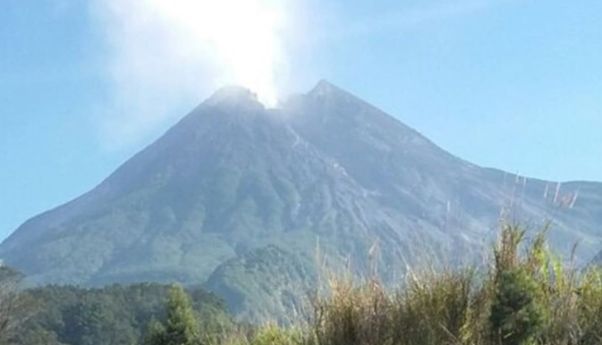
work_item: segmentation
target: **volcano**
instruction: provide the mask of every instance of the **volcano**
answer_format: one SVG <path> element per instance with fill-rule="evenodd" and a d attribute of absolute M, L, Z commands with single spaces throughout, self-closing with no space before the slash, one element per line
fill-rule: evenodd
<path fill-rule="evenodd" d="M 238 87 L 224 87 L 193 110 L 155 142 L 134 156 L 94 189 L 74 200 L 28 220 L 0 245 L 0 259 L 25 273 L 32 284 L 54 283 L 88 285 L 150 281 L 201 284 L 207 281 L 214 289 L 226 291 L 230 304 L 244 305 L 245 288 L 231 286 L 239 273 L 250 279 L 272 271 L 310 286 L 317 273 L 316 252 L 333 266 L 342 264 L 360 273 L 376 269 L 385 280 L 394 280 L 412 266 L 423 264 L 453 265 L 479 259 L 494 237 L 501 219 L 519 220 L 535 229 L 551 221 L 550 240 L 555 248 L 566 255 L 578 241 L 577 259 L 588 263 L 602 247 L 602 183 L 545 181 L 478 166 L 452 155 L 395 118 L 324 80 L 308 93 L 295 95 L 275 109 L 266 109 L 249 90 Z M 287 305 L 287 289 L 274 290 L 266 284 L 248 284 L 283 293 L 280 305 Z M 275 285 L 287 280 L 275 277 Z"/>

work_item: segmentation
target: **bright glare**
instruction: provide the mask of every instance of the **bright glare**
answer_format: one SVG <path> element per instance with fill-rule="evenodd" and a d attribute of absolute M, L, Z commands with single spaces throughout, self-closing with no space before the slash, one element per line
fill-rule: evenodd
<path fill-rule="evenodd" d="M 263 103 L 272 105 L 277 101 L 276 83 L 277 75 L 284 60 L 282 50 L 282 37 L 285 23 L 286 5 L 288 1 L 278 0 L 113 0 L 109 2 L 110 14 L 117 29 L 111 32 L 114 41 L 121 41 L 120 51 L 127 52 L 119 56 L 120 60 L 136 58 L 141 61 L 148 58 L 142 54 L 146 51 L 170 60 L 166 65 L 181 60 L 184 64 L 211 66 L 211 72 L 194 77 L 214 85 L 234 84 L 246 87 L 255 92 Z M 143 70 L 144 77 L 157 72 Z M 145 37 L 145 42 L 140 42 L 141 37 Z M 142 70 L 137 64 L 135 69 Z"/>
<path fill-rule="evenodd" d="M 284 43 L 289 46 L 295 31 L 293 23 L 299 15 L 292 16 L 292 8 L 298 6 L 298 0 L 90 0 L 90 12 L 105 40 L 107 55 L 102 58 L 106 63 L 110 102 L 100 114 L 103 136 L 110 147 L 126 145 L 141 139 L 154 128 L 165 126 L 166 120 L 178 116 L 222 86 L 235 85 L 246 87 L 256 93 L 260 101 L 270 107 L 275 105 L 279 96 L 277 91 L 288 82 L 288 69 Z"/>
<path fill-rule="evenodd" d="M 281 51 L 278 34 L 284 22 L 284 9 L 281 0 L 279 3 L 263 0 L 168 0 L 145 0 L 170 28 L 189 39 L 191 44 L 197 43 L 204 52 L 208 44 L 216 58 L 224 68 L 223 83 L 238 84 L 247 87 L 257 93 L 262 102 L 273 106 L 277 99 L 275 80 L 276 65 L 280 63 Z"/>

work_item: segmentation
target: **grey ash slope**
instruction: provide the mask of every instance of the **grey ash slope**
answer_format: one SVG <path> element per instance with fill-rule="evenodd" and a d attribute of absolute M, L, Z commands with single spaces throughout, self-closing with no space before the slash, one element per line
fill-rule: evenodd
<path fill-rule="evenodd" d="M 465 243 L 470 247 L 489 240 L 491 229 L 497 226 L 500 215 L 522 221 L 535 227 L 548 221 L 552 222 L 551 238 L 558 249 L 567 253 L 576 241 L 580 244 L 580 253 L 585 261 L 601 247 L 602 231 L 602 184 L 589 182 L 558 183 L 523 177 L 493 169 L 482 168 L 453 156 L 440 148 L 418 133 L 387 114 L 327 82 L 322 82 L 307 95 L 292 100 L 288 111 L 292 123 L 297 132 L 345 168 L 347 173 L 372 193 L 380 206 L 388 208 L 411 222 L 416 232 L 433 234 L 435 238 L 445 238 L 444 243 L 451 244 L 451 251 L 456 250 Z"/>
<path fill-rule="evenodd" d="M 597 183 L 556 183 L 522 178 L 496 170 L 481 168 L 449 154 L 409 127 L 352 95 L 326 82 L 322 82 L 308 94 L 293 97 L 278 110 L 266 110 L 248 91 L 238 88 L 223 89 L 199 106 L 157 141 L 135 156 L 92 191 L 65 205 L 31 219 L 14 232 L 0 247 L 0 256 L 5 262 L 22 270 L 38 283 L 75 283 L 89 285 L 147 280 L 158 281 L 176 280 L 193 284 L 205 281 L 214 272 L 210 284 L 223 287 L 226 282 L 220 279 L 228 272 L 236 272 L 249 255 L 254 258 L 264 248 L 278 248 L 292 254 L 304 267 L 311 266 L 318 241 L 321 252 L 336 262 L 351 259 L 353 267 L 361 271 L 370 267 L 369 250 L 377 243 L 379 267 L 390 279 L 418 261 L 473 260 L 488 241 L 497 225 L 501 210 L 508 207 L 514 216 L 536 225 L 550 218 L 555 222 L 551 234 L 556 247 L 567 252 L 575 241 L 580 241 L 580 258 L 588 261 L 600 249 L 602 241 L 602 185 Z M 579 195 L 571 209 L 574 192 Z"/>

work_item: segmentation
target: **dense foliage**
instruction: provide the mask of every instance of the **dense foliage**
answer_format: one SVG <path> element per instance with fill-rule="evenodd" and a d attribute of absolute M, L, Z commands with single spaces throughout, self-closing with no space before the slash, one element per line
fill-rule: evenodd
<path fill-rule="evenodd" d="M 209 291 L 219 291 L 220 296 L 228 303 L 229 310 L 240 320 L 251 320 L 255 322 L 276 322 L 280 324 L 290 324 L 307 314 L 307 296 L 314 289 L 317 280 L 314 273 L 312 260 L 295 255 L 276 246 L 271 245 L 250 251 L 219 266 L 203 286 Z"/>
<path fill-rule="evenodd" d="M 128 345 L 141 343 L 151 320 L 163 320 L 166 316 L 165 302 L 167 301 L 169 286 L 156 284 L 140 284 L 129 286 L 114 285 L 99 289 L 84 289 L 73 287 L 50 286 L 29 290 L 24 293 L 36 305 L 38 312 L 21 325 L 13 340 L 15 344 L 32 345 Z M 231 322 L 225 311 L 221 301 L 214 296 L 202 290 L 192 290 L 191 294 L 190 307 L 196 315 L 202 315 L 203 324 L 221 324 L 228 326 Z"/>
<path fill-rule="evenodd" d="M 189 297 L 185 291 L 181 286 L 174 286 L 170 289 L 168 298 L 165 325 L 154 319 L 150 324 L 148 333 L 145 340 L 145 345 L 201 345 L 202 341 L 201 330 Z"/>

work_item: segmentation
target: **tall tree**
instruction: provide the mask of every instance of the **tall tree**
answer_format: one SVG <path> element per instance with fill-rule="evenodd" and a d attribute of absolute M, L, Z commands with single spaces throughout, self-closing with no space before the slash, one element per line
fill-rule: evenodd
<path fill-rule="evenodd" d="M 164 326 L 154 320 L 149 327 L 149 333 L 146 340 L 146 345 L 202 345 L 200 334 L 199 322 L 193 309 L 190 297 L 182 287 L 178 285 L 174 285 L 169 292 L 167 307 L 167 318 Z"/>

